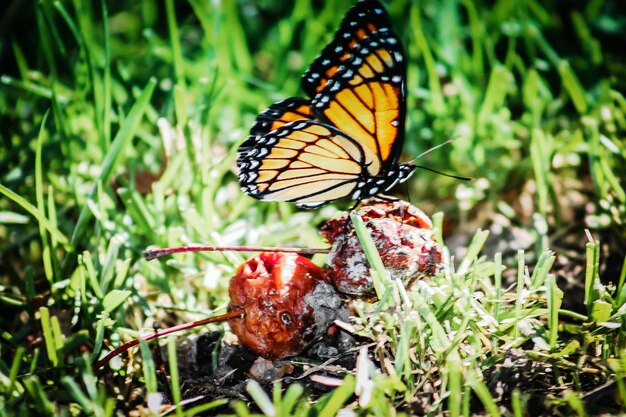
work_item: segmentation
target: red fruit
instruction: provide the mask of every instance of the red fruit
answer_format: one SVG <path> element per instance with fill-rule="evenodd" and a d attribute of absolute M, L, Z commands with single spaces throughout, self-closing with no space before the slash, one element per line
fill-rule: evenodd
<path fill-rule="evenodd" d="M 378 250 L 384 265 L 391 274 L 392 278 L 407 281 L 421 274 L 433 274 L 438 270 L 441 259 L 441 251 L 433 239 L 432 223 L 426 215 L 416 207 L 402 200 L 391 202 L 373 198 L 364 201 L 358 213 L 362 218 Z M 369 270 L 369 265 L 348 216 L 328 221 L 322 228 L 322 235 L 333 245 L 328 256 L 329 275 L 335 288 L 342 293 L 358 297 L 371 296 L 374 290 Z"/>
<path fill-rule="evenodd" d="M 263 252 L 239 266 L 235 275 L 230 282 L 230 310 L 244 309 L 245 317 L 230 319 L 229 323 L 241 344 L 266 359 L 277 359 L 299 354 L 315 340 L 324 335 L 329 327 L 342 310 L 341 301 L 337 293 L 327 281 L 324 271 L 305 257 L 291 253 Z"/>

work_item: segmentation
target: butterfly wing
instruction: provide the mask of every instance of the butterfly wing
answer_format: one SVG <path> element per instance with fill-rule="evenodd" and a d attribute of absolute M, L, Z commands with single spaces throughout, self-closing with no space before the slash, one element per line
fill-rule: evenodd
<path fill-rule="evenodd" d="M 314 93 L 311 103 L 314 110 L 320 117 L 368 148 L 375 157 L 366 161 L 367 168 L 371 176 L 379 175 L 382 170 L 391 168 L 396 164 L 402 145 L 405 114 L 405 82 L 406 70 L 403 50 L 399 39 L 391 30 L 389 16 L 377 1 L 358 2 L 348 13 L 334 39 L 303 77 L 302 84 L 309 94 Z"/>
<path fill-rule="evenodd" d="M 327 82 L 335 76 L 341 65 L 352 58 L 355 46 L 372 34 L 383 28 L 389 28 L 391 24 L 388 16 L 378 1 L 360 1 L 346 13 L 333 39 L 323 50 L 303 75 L 301 80 L 301 84 L 304 90 L 310 97 L 314 97 L 326 86 Z"/>
<path fill-rule="evenodd" d="M 263 112 L 258 115 L 248 137 L 241 146 L 244 148 L 254 147 L 259 140 L 268 133 L 282 126 L 287 123 L 298 120 L 306 120 L 315 118 L 311 109 L 309 100 L 298 97 L 292 97 L 275 103 Z"/>
<path fill-rule="evenodd" d="M 298 120 L 312 120 L 313 118 L 309 100 L 298 97 L 292 97 L 287 99 L 273 104 L 262 113 L 258 115 L 254 124 L 250 130 L 250 134 L 237 150 L 237 165 L 239 168 L 239 181 L 241 188 L 245 193 L 255 197 L 254 182 L 250 181 L 250 177 L 260 162 L 260 158 L 258 155 L 259 151 L 267 146 L 268 140 L 265 136 L 269 133 L 288 123 Z"/>
<path fill-rule="evenodd" d="M 389 17 L 378 1 L 366 0 L 358 3 L 348 12 L 334 38 L 303 76 L 302 86 L 312 99 L 291 98 L 275 104 L 259 115 L 248 137 L 238 150 L 239 181 L 244 192 L 254 198 L 270 201 L 288 201 L 307 208 L 318 207 L 330 201 L 349 196 L 374 195 L 378 189 L 376 185 L 366 185 L 366 179 L 387 182 L 376 178 L 385 170 L 392 176 L 402 144 L 402 130 L 405 114 L 405 73 L 404 54 L 397 36 L 392 32 Z M 361 192 L 369 186 L 366 194 Z"/>
<path fill-rule="evenodd" d="M 355 191 L 361 177 L 363 163 L 368 156 L 367 151 L 360 144 L 337 129 L 318 121 L 304 119 L 290 122 L 263 136 L 263 142 L 240 152 L 240 168 L 239 181 L 244 191 L 251 196 L 260 200 L 293 202 L 301 207 L 312 208 L 320 206 L 330 201 L 349 196 Z"/>

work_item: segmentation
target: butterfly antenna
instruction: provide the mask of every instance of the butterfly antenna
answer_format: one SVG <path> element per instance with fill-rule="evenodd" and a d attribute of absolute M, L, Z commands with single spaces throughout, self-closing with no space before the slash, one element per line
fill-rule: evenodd
<path fill-rule="evenodd" d="M 446 141 L 431 148 L 427 150 L 408 162 L 410 164 L 417 168 L 422 169 L 442 175 L 448 177 L 458 179 L 458 180 L 469 181 L 473 180 L 473 178 L 456 176 L 454 175 L 444 173 L 427 167 L 421 166 L 414 164 L 415 161 L 424 156 L 435 150 L 448 144 L 458 139 L 461 136 L 454 136 Z"/>
<path fill-rule="evenodd" d="M 414 167 L 417 168 L 422 169 L 439 174 L 440 175 L 460 180 L 467 181 L 472 181 L 473 179 L 474 178 L 457 176 L 453 175 L 444 173 L 430 168 L 413 164 Z"/>
<path fill-rule="evenodd" d="M 458 139 L 461 136 L 456 136 L 449 139 L 442 143 L 430 148 L 408 162 L 409 163 L 413 163 L 418 159 L 430 153 L 435 150 L 448 144 Z"/>

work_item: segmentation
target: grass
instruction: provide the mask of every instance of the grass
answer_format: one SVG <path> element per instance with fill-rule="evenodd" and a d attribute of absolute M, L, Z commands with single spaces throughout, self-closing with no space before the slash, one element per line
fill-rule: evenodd
<path fill-rule="evenodd" d="M 179 406 L 183 366 L 176 367 L 175 342 L 163 340 L 171 366 L 166 380 L 147 343 L 94 374 L 90 365 L 113 348 L 154 328 L 202 319 L 225 309 L 228 279 L 245 257 L 238 253 L 184 254 L 159 262 L 145 262 L 141 253 L 148 247 L 188 244 L 323 247 L 316 227 L 348 204 L 302 212 L 287 204 L 258 202 L 241 194 L 235 177 L 235 152 L 259 112 L 277 100 L 299 94 L 299 76 L 329 40 L 347 6 L 337 1 L 318 3 L 300 0 L 292 7 L 279 2 L 156 2 L 72 2 L 11 2 L 0 19 L 0 299 L 4 314 L 0 321 L 0 415 L 113 415 L 150 404 L 173 403 L 177 415 L 221 412 L 239 415 L 334 415 L 342 408 L 360 415 L 439 414 L 461 415 L 618 414 L 626 405 L 624 332 L 626 209 L 626 110 L 623 43 L 624 19 L 617 0 L 598 0 L 574 4 L 500 0 L 494 3 L 448 0 L 439 3 L 395 1 L 387 6 L 408 55 L 408 107 L 404 150 L 406 160 L 455 135 L 461 138 L 426 157 L 420 164 L 476 179 L 465 184 L 424 171 L 416 174 L 403 192 L 434 218 L 444 247 L 444 272 L 406 288 L 390 285 L 378 266 L 379 285 L 389 293 L 385 303 L 356 302 L 348 327 L 369 343 L 334 391 L 316 399 L 298 384 L 248 385 L 246 402 L 220 400 Z"/>

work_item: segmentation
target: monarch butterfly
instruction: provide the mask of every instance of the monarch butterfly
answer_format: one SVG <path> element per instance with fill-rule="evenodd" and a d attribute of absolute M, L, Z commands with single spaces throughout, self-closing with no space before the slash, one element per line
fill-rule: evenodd
<path fill-rule="evenodd" d="M 258 116 L 247 138 L 238 149 L 239 182 L 244 193 L 261 200 L 292 202 L 303 208 L 315 208 L 334 200 L 346 197 L 359 201 L 390 189 L 409 178 L 417 166 L 409 163 L 397 163 L 402 146 L 406 106 L 405 77 L 406 71 L 404 51 L 398 38 L 392 30 L 389 15 L 377 0 L 362 0 L 348 11 L 333 39 L 323 50 L 302 77 L 301 85 L 311 100 L 293 97 L 274 104 Z"/>

